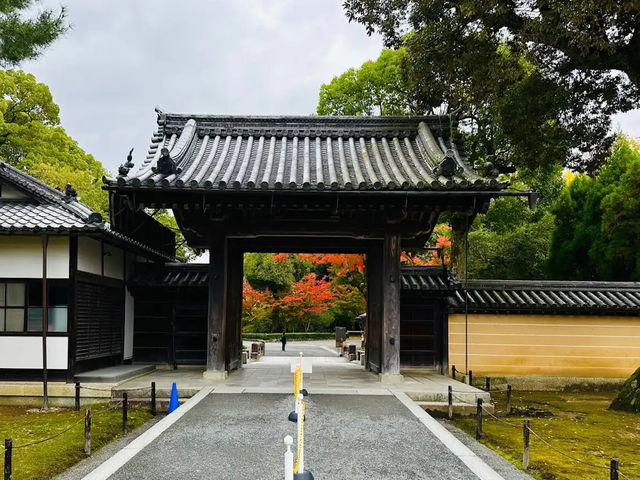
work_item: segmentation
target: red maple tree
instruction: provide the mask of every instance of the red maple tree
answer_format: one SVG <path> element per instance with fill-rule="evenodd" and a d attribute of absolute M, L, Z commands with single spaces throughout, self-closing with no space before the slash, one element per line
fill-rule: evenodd
<path fill-rule="evenodd" d="M 331 283 L 327 277 L 317 278 L 314 273 L 310 273 L 297 282 L 292 283 L 290 293 L 279 300 L 278 307 L 289 316 L 290 320 L 296 320 L 304 326 L 306 332 L 309 330 L 313 321 L 318 319 L 318 316 L 327 311 L 333 306 L 336 296 L 332 289 Z"/>

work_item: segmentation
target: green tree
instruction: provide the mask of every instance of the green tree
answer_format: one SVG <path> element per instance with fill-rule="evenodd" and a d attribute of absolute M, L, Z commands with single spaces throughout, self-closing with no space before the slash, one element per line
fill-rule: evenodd
<path fill-rule="evenodd" d="M 468 278 L 535 279 L 545 278 L 554 224 L 554 217 L 551 210 L 564 185 L 562 174 L 562 168 L 557 165 L 533 170 L 520 169 L 513 177 L 513 187 L 522 190 L 535 190 L 541 195 L 535 209 L 531 210 L 527 202 L 520 198 L 510 197 L 501 197 L 492 202 L 486 214 L 478 215 L 471 224 L 468 238 L 469 244 Z M 465 275 L 465 244 L 464 233 L 466 225 L 459 225 L 455 228 L 456 223 L 465 223 L 469 220 L 465 215 L 457 214 L 444 215 L 441 220 L 454 225 L 452 236 L 452 250 L 457 247 L 458 251 L 452 251 L 452 269 L 462 279 Z M 428 244 L 435 247 L 438 235 L 434 233 Z"/>
<path fill-rule="evenodd" d="M 274 254 L 270 253 L 248 253 L 244 255 L 244 277 L 252 288 L 258 290 L 265 290 L 267 289 L 277 296 L 289 291 L 291 285 L 295 280 L 295 270 L 292 262 L 286 261 L 273 261 Z"/>
<path fill-rule="evenodd" d="M 323 84 L 320 89 L 317 111 L 318 115 L 404 115 L 417 112 L 415 102 L 413 102 L 401 75 L 401 64 L 405 55 L 404 49 L 395 50 L 385 49 L 376 60 L 363 63 L 361 67 L 357 69 L 352 68 L 340 75 L 335 77 L 327 84 Z"/>
<path fill-rule="evenodd" d="M 502 234 L 482 226 L 469 233 L 469 263 L 468 274 L 470 279 L 540 279 L 546 277 L 546 264 L 548 260 L 554 226 L 554 217 L 549 213 L 536 222 L 523 223 Z"/>
<path fill-rule="evenodd" d="M 576 170 L 597 172 L 607 155 L 614 138 L 610 132 L 611 114 L 632 109 L 637 105 L 640 67 L 640 4 L 636 2 L 597 1 L 559 2 L 484 0 L 344 0 L 348 19 L 365 24 L 368 33 L 381 32 L 388 46 L 406 47 L 407 57 L 403 65 L 403 74 L 421 109 L 426 112 L 436 108 L 443 108 L 478 133 L 470 151 L 472 159 L 495 154 L 498 167 L 513 165 L 530 167 L 559 162 Z"/>
<path fill-rule="evenodd" d="M 63 189 L 67 183 L 71 183 L 78 192 L 80 200 L 107 218 L 108 206 L 108 197 L 101 187 L 101 178 L 106 172 L 99 161 L 79 147 L 76 141 L 69 137 L 60 125 L 59 109 L 46 85 L 37 81 L 33 75 L 20 71 L 0 71 L 0 158 L 56 188 Z"/>
<path fill-rule="evenodd" d="M 5 67 L 13 67 L 22 61 L 37 58 L 43 51 L 68 30 L 69 26 L 67 22 L 65 7 L 61 7 L 57 12 L 52 9 L 40 9 L 37 13 L 33 14 L 37 0 L 1 0 L 0 5 L 0 64 Z"/>
<path fill-rule="evenodd" d="M 598 176 L 579 175 L 564 189 L 554 209 L 556 218 L 549 262 L 549 272 L 554 278 L 584 280 L 640 280 L 640 153 L 637 145 L 623 137 L 619 137 L 605 166 Z"/>

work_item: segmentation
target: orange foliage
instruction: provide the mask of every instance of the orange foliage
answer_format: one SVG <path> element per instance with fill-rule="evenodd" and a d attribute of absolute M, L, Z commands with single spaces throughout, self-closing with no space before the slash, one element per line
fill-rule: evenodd
<path fill-rule="evenodd" d="M 364 272 L 364 256 L 357 254 L 297 254 L 298 259 L 306 260 L 315 265 L 320 265 L 329 264 L 334 271 L 339 276 L 341 276 L 351 272 Z M 279 253 L 273 256 L 273 260 L 277 262 L 285 262 L 289 255 L 285 253 Z"/>
<path fill-rule="evenodd" d="M 332 290 L 330 281 L 325 277 L 317 278 L 313 272 L 303 277 L 300 281 L 292 283 L 290 293 L 281 299 L 280 306 L 283 310 L 294 310 L 309 313 L 322 313 L 326 311 L 331 307 L 336 295 Z"/>
<path fill-rule="evenodd" d="M 401 263 L 407 265 L 418 266 L 422 266 L 429 265 L 429 263 L 417 255 L 416 255 L 411 252 L 404 252 L 404 250 L 401 254 Z"/>
<path fill-rule="evenodd" d="M 266 305 L 272 302 L 272 297 L 270 291 L 267 289 L 263 291 L 254 289 L 246 280 L 243 284 L 243 297 L 242 306 L 245 311 L 253 308 L 259 305 Z"/>

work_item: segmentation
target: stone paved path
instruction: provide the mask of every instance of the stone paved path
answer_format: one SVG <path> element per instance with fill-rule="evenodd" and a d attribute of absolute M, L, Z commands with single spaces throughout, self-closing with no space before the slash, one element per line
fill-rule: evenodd
<path fill-rule="evenodd" d="M 335 347 L 335 341 L 307 341 L 305 342 L 289 341 L 284 352 L 283 353 L 281 343 L 265 343 L 266 356 L 283 357 L 281 356 L 292 357 L 298 356 L 301 351 L 305 357 L 338 357 L 337 349 L 331 347 Z"/>
<path fill-rule="evenodd" d="M 285 419 L 292 406 L 291 396 L 278 394 L 228 394 L 212 393 L 205 398 L 113 475 L 112 479 L 238 478 L 263 479 L 283 479 L 283 436 L 295 433 L 294 425 Z M 307 465 L 317 479 L 375 480 L 380 479 L 435 479 L 470 480 L 478 478 L 393 396 L 313 395 L 308 398 L 308 415 L 305 452 Z"/>

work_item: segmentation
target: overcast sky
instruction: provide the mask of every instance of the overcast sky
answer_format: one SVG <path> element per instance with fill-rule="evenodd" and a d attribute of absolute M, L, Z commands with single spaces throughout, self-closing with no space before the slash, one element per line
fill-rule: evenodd
<path fill-rule="evenodd" d="M 339 0 L 64 0 L 73 29 L 34 62 L 25 63 L 22 68 L 35 74 L 37 79 L 49 85 L 55 100 L 60 106 L 62 125 L 79 144 L 112 171 L 124 160 L 129 149 L 135 146 L 134 159 L 138 164 L 142 159 L 155 125 L 155 105 L 167 111 L 224 114 L 313 114 L 315 110 L 320 85 L 347 69 L 377 57 L 382 46 L 380 37 L 368 37 L 360 24 L 348 24 Z M 640 137 L 640 114 L 635 112 L 616 118 L 615 125 L 627 133 Z M 58 7 L 61 2 L 44 0 L 41 5 Z"/>

